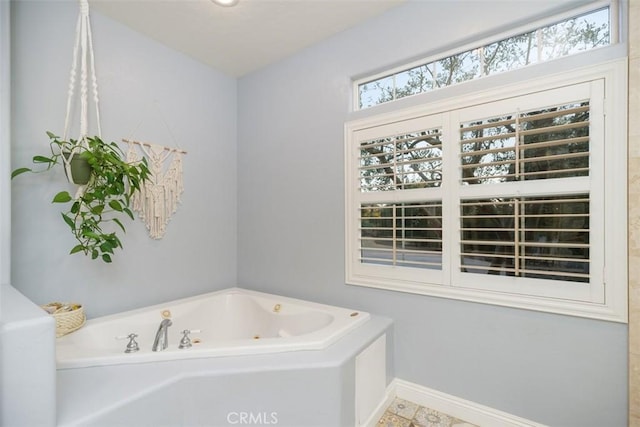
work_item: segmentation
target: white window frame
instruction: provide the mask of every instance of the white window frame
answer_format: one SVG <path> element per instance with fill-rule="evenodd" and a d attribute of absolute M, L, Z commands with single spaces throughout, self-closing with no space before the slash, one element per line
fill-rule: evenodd
<path fill-rule="evenodd" d="M 626 202 L 627 172 L 627 63 L 626 58 L 493 89 L 475 92 L 437 102 L 352 121 L 345 124 L 345 201 L 346 205 L 345 278 L 347 284 L 413 293 L 619 322 L 627 322 L 627 206 Z M 591 147 L 592 169 L 588 178 L 592 196 L 590 214 L 594 223 L 591 228 L 592 249 L 590 270 L 592 277 L 590 284 L 569 285 L 559 294 L 553 287 L 558 281 L 547 281 L 550 292 L 529 293 L 527 279 L 498 277 L 519 283 L 519 290 L 507 292 L 492 276 L 460 272 L 459 227 L 459 201 L 468 191 L 474 191 L 474 197 L 486 189 L 472 189 L 459 185 L 458 146 L 459 132 L 450 131 L 461 122 L 451 118 L 481 108 L 483 104 L 529 96 L 552 89 L 567 88 L 578 84 L 603 85 L 605 97 L 602 103 L 604 124 L 590 131 L 604 135 L 604 145 L 599 144 L 595 137 Z M 359 261 L 359 234 L 358 211 L 361 203 L 373 200 L 376 196 L 360 192 L 358 171 L 359 143 L 365 135 L 371 138 L 386 136 L 379 134 L 380 126 L 390 129 L 409 130 L 401 127 L 413 120 L 426 120 L 443 123 L 443 176 L 449 174 L 448 182 L 438 189 L 443 199 L 443 266 L 441 271 L 431 271 L 364 264 Z M 408 195 L 406 191 L 393 196 L 389 202 L 402 202 L 420 199 L 414 194 Z M 541 194 L 554 193 L 545 183 L 540 183 Z M 603 156 L 602 164 L 593 160 Z M 595 115 L 601 112 L 592 110 Z"/>

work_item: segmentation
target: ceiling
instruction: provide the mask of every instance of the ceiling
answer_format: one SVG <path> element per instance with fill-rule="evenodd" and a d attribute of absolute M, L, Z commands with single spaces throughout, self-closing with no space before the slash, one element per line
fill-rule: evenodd
<path fill-rule="evenodd" d="M 230 7 L 219 6 L 209 0 L 90 0 L 91 8 L 131 28 L 229 75 L 239 77 L 273 63 L 313 44 L 356 25 L 406 1 L 404 0 L 240 0 L 236 6 Z"/>

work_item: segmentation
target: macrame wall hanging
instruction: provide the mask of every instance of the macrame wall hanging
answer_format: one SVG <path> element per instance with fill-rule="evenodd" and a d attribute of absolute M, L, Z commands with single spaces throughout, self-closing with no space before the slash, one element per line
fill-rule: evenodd
<path fill-rule="evenodd" d="M 181 200 L 181 195 L 184 189 L 183 184 L 182 158 L 186 151 L 159 145 L 123 139 L 128 144 L 127 157 L 127 162 L 136 162 L 140 160 L 140 153 L 146 157 L 151 175 L 150 179 L 141 185 L 140 191 L 135 193 L 133 200 L 132 207 L 145 223 L 151 238 L 160 239 L 164 236 L 168 222 L 176 211 Z"/>

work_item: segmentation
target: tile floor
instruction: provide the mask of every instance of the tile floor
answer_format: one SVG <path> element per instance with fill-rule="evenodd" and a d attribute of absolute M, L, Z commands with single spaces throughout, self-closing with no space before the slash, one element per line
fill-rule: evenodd
<path fill-rule="evenodd" d="M 386 410 L 376 426 L 381 427 L 479 427 L 475 425 L 438 411 L 425 407 L 419 405 L 415 403 L 402 399 L 396 397 Z"/>

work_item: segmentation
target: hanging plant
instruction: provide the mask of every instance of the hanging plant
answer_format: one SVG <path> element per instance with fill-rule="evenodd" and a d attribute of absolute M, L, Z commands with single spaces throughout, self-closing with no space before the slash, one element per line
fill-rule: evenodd
<path fill-rule="evenodd" d="M 68 191 L 61 191 L 54 196 L 53 203 L 66 204 L 67 209 L 62 212 L 62 218 L 70 228 L 77 242 L 69 253 L 83 253 L 93 259 L 100 259 L 108 263 L 112 262 L 111 256 L 116 248 L 122 248 L 122 243 L 115 231 L 127 232 L 120 218 L 124 216 L 134 219 L 131 209 L 132 196 L 149 177 L 149 171 L 145 158 L 140 162 L 128 163 L 124 160 L 124 154 L 115 142 L 106 143 L 101 138 L 98 89 L 89 15 L 89 5 L 87 0 L 79 0 L 80 10 L 76 27 L 76 37 L 74 46 L 63 139 L 47 131 L 50 140 L 51 156 L 34 156 L 32 160 L 35 164 L 46 165 L 46 169 L 40 172 L 50 170 L 57 165 L 62 165 L 69 180 L 80 185 L 74 198 Z M 79 139 L 67 139 L 71 125 L 72 108 L 75 89 L 78 84 L 80 88 Z M 88 137 L 89 119 L 89 106 L 88 99 L 89 75 L 91 79 L 97 132 L 98 136 Z M 82 181 L 74 175 L 76 163 L 83 165 L 85 175 Z M 30 168 L 18 168 L 12 172 L 12 179 L 26 172 L 35 172 Z M 80 67 L 80 81 L 75 80 Z"/>
<path fill-rule="evenodd" d="M 36 171 L 25 167 L 14 170 L 11 179 L 25 172 L 44 172 L 52 169 L 57 165 L 63 166 L 71 180 L 67 166 L 70 161 L 70 153 L 85 161 L 89 168 L 89 176 L 86 185 L 82 186 L 76 197 L 72 197 L 68 191 L 60 191 L 53 198 L 52 203 L 67 204 L 67 208 L 62 214 L 63 220 L 71 229 L 77 243 L 71 250 L 69 254 L 82 253 L 94 259 L 100 259 L 108 263 L 112 261 L 111 256 L 116 248 L 122 248 L 122 243 L 116 232 L 108 230 L 110 224 L 115 224 L 117 229 L 127 232 L 121 219 L 123 215 L 135 219 L 131 210 L 132 196 L 149 177 L 149 170 L 145 159 L 135 163 L 127 163 L 124 159 L 124 154 L 115 142 L 107 143 L 96 137 L 85 137 L 82 145 L 76 140 L 62 140 L 51 132 L 46 132 L 50 139 L 51 156 L 36 155 L 32 158 L 33 163 L 46 165 L 46 170 Z"/>

